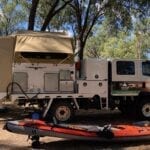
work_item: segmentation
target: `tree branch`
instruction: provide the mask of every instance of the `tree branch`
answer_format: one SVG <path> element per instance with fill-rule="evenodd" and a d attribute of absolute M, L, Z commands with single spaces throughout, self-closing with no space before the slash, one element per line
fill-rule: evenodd
<path fill-rule="evenodd" d="M 60 11 L 66 7 L 66 5 L 67 5 L 73 0 L 69 0 L 67 1 L 63 1 L 65 2 L 64 5 L 63 5 L 60 7 L 54 12 L 53 11 L 53 16 L 60 12 Z"/>
<path fill-rule="evenodd" d="M 41 30 L 41 31 L 45 31 L 49 23 L 56 14 L 60 12 L 60 11 L 66 7 L 66 5 L 67 5 L 73 0 L 64 1 L 64 4 L 57 9 L 56 8 L 59 4 L 59 2 L 61 1 L 57 0 L 51 8 L 48 13 L 46 17 L 42 27 Z"/>
<path fill-rule="evenodd" d="M 104 15 L 104 13 L 98 14 L 101 12 L 98 12 L 93 19 L 93 20 L 85 36 L 83 42 L 84 42 L 84 46 L 85 44 L 87 39 L 90 33 L 98 18 L 99 17 L 103 15 Z"/>
<path fill-rule="evenodd" d="M 50 9 L 44 21 L 43 25 L 41 29 L 41 31 L 45 31 L 47 26 L 48 26 L 48 25 L 50 21 L 53 16 L 52 15 L 53 11 L 55 11 L 55 9 L 58 5 L 59 4 L 59 0 L 55 1 L 55 2 L 51 8 L 50 6 Z"/>

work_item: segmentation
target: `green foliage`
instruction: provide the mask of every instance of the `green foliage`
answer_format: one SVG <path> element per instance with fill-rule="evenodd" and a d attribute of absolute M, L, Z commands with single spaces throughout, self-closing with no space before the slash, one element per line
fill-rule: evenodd
<path fill-rule="evenodd" d="M 139 56 L 139 58 L 144 55 L 140 52 L 143 51 L 145 55 L 146 52 L 146 54 L 150 52 L 150 29 L 149 30 L 150 24 L 150 18 L 145 18 L 147 19 L 137 20 L 139 21 L 135 22 L 135 26 L 134 29 L 135 27 L 134 33 L 135 37 L 135 41 L 137 49 L 139 52 L 138 58 Z"/>
<path fill-rule="evenodd" d="M 80 59 L 84 58 L 83 57 L 84 48 L 86 43 L 87 38 L 92 34 L 93 34 L 93 27 L 101 24 L 106 17 L 107 19 L 107 23 L 109 32 L 112 34 L 116 35 L 118 30 L 123 30 L 125 26 L 127 30 L 132 30 L 133 26 L 132 25 L 132 17 L 133 11 L 136 16 L 140 16 L 142 19 L 146 15 L 145 11 L 146 9 L 147 11 L 149 2 L 145 0 L 144 1 L 138 0 L 129 1 L 125 0 L 108 0 L 110 1 L 104 0 L 100 1 L 96 0 L 73 0 L 71 4 L 64 10 L 66 15 L 61 16 L 58 20 L 62 20 L 61 23 L 65 23 L 65 27 L 70 28 L 74 34 L 76 42 L 76 50 L 78 50 Z M 111 43 L 116 41 L 115 39 L 111 39 Z M 97 51 L 93 51 L 96 52 L 92 55 L 97 55 Z M 120 41 L 121 44 L 124 41 Z"/>
<path fill-rule="evenodd" d="M 105 30 L 109 27 L 107 25 L 106 27 L 106 22 L 100 27 L 97 34 L 96 35 L 89 38 L 86 45 L 86 49 L 85 53 L 86 57 L 90 57 L 107 58 L 115 58 L 140 59 L 142 58 L 143 59 L 147 57 L 147 54 L 150 48 L 150 42 L 149 44 L 150 38 L 148 28 L 146 29 L 146 26 L 148 27 L 149 25 L 148 26 L 149 19 L 144 19 L 142 23 L 141 21 L 136 23 L 133 31 L 129 34 L 125 28 L 122 30 L 118 32 L 115 35 L 110 33 L 109 30 Z M 146 25 L 144 23 L 146 22 Z M 144 32 L 143 30 L 144 27 Z"/>
<path fill-rule="evenodd" d="M 0 34 L 5 35 L 11 34 L 12 32 L 16 32 L 15 31 L 20 29 L 20 27 L 22 28 L 22 26 L 21 26 L 20 26 L 22 22 L 25 21 L 26 16 L 24 11 L 22 10 L 21 6 L 18 2 L 17 0 L 1 0 L 0 3 Z"/>

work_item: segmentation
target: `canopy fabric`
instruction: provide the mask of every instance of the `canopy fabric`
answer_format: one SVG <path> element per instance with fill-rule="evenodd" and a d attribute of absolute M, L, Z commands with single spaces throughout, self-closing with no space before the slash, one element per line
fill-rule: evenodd
<path fill-rule="evenodd" d="M 23 52 L 30 52 L 53 53 L 63 53 L 68 55 L 69 56 L 73 54 L 72 41 L 73 40 L 64 33 L 60 33 L 36 32 L 24 32 L 22 33 L 17 33 L 17 34 L 5 37 L 0 37 L 0 92 L 6 92 L 7 85 L 11 82 L 12 78 L 12 65 L 15 59 L 14 54 L 17 54 Z M 70 62 L 70 59 L 69 61 L 66 62 Z"/>
<path fill-rule="evenodd" d="M 16 58 L 18 54 L 22 52 L 26 52 L 51 53 L 67 54 L 66 57 L 67 55 L 66 59 L 52 60 L 50 60 L 50 63 L 57 62 L 57 63 L 61 62 L 72 63 L 73 58 L 72 60 L 69 56 L 73 56 L 72 39 L 65 34 L 63 33 L 51 33 L 45 32 L 24 32 L 22 33 L 17 33 L 17 34 L 5 37 L 0 37 L 0 92 L 6 92 L 6 88 L 8 84 L 12 81 L 12 65 Z M 39 61 L 39 63 L 42 62 L 46 62 L 47 64 L 46 60 L 39 60 L 33 59 L 32 61 L 34 62 Z M 20 62 L 24 62 L 22 58 Z"/>
<path fill-rule="evenodd" d="M 34 31 L 19 31 L 21 32 L 18 32 L 14 35 L 24 35 L 28 36 L 43 37 L 63 37 L 61 38 L 65 37 L 63 38 L 69 38 L 68 34 L 65 32 L 48 32 Z"/>
<path fill-rule="evenodd" d="M 5 92 L 8 84 L 11 82 L 12 76 L 12 67 L 13 59 L 14 51 L 15 39 L 11 37 L 1 37 L 0 40 L 0 92 Z"/>
<path fill-rule="evenodd" d="M 45 52 L 56 53 L 60 53 L 73 54 L 72 41 L 72 39 L 66 35 L 64 34 L 52 33 L 34 32 L 26 32 L 28 33 L 16 34 L 16 39 L 15 52 Z"/>

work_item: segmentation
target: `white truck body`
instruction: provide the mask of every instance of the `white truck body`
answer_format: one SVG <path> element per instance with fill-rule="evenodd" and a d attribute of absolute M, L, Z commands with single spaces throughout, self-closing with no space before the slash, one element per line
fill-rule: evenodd
<path fill-rule="evenodd" d="M 94 95 L 98 95 L 102 98 L 104 98 L 108 101 L 108 64 L 107 60 L 84 60 L 83 63 L 84 68 L 83 77 L 81 78 L 77 77 L 77 72 L 74 64 L 47 64 L 43 63 L 39 64 L 33 63 L 25 63 L 17 64 L 17 63 L 13 65 L 13 82 L 18 82 L 16 83 L 20 84 L 23 89 L 27 94 L 32 96 L 34 94 L 39 93 L 38 96 L 43 98 L 48 97 L 52 98 L 61 97 L 71 97 L 71 96 L 75 98 L 81 97 L 90 98 L 96 96 Z M 14 100 L 17 98 L 17 94 L 19 98 L 21 95 L 20 94 L 24 95 L 16 85 L 14 85 L 13 88 L 13 92 L 12 96 Z M 109 102 L 105 102 L 107 104 L 105 107 L 109 108 L 108 107 L 108 103 Z M 102 73 L 101 70 L 106 70 Z M 96 65 L 96 70 L 95 68 Z"/>
<path fill-rule="evenodd" d="M 2 71 L 0 74 L 0 99 L 1 99 L 9 95 L 12 100 L 17 100 L 21 103 L 25 104 L 27 102 L 31 103 L 34 101 L 41 106 L 42 102 L 43 117 L 49 116 L 49 112 L 59 120 L 64 121 L 69 120 L 74 110 L 84 109 L 88 109 L 92 108 L 101 110 L 102 109 L 108 110 L 117 107 L 123 111 L 131 110 L 134 105 L 138 113 L 149 119 L 150 115 L 150 61 L 142 60 L 121 60 L 121 59 L 109 61 L 102 59 L 101 60 L 95 59 L 85 59 L 80 63 L 81 67 L 79 69 L 72 60 L 73 52 L 71 49 L 71 40 L 65 36 L 59 35 L 52 37 L 52 35 L 44 34 L 44 35 L 32 33 L 33 34 L 21 35 L 15 37 L 17 42 L 11 48 L 7 47 L 6 43 L 2 45 L 3 40 L 0 40 L 0 53 L 2 57 L 0 66 Z M 4 53 L 7 49 L 11 49 L 8 54 Z M 48 47 L 47 43 L 53 43 Z M 5 60 L 8 62 L 5 68 Z M 15 43 L 9 39 L 10 43 Z M 39 45 L 34 46 L 37 42 Z M 81 75 L 79 77 L 79 70 Z M 12 84 L 8 85 L 10 81 Z M 12 52 L 13 48 L 15 52 Z"/>

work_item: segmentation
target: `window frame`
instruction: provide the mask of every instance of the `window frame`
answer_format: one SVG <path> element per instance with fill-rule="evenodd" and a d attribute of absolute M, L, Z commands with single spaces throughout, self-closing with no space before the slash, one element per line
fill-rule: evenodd
<path fill-rule="evenodd" d="M 117 75 L 127 75 L 132 76 L 130 75 L 135 75 L 135 62 L 133 61 L 122 61 L 120 60 L 116 62 L 116 71 Z M 130 68 L 129 70 L 129 66 L 130 66 L 134 68 Z M 127 71 L 125 71 L 126 68 Z M 118 64 L 121 63 L 123 64 Z M 123 68 L 125 69 L 122 69 Z"/>
<path fill-rule="evenodd" d="M 144 68 L 144 64 L 146 64 L 146 63 L 150 65 L 150 61 L 146 61 L 142 62 L 142 75 L 146 76 L 150 76 L 150 73 L 149 71 L 149 73 L 144 73 L 143 66 Z M 147 68 L 150 68 L 150 67 L 149 67 Z M 150 72 L 150 70 L 150 69 L 149 70 Z"/>

